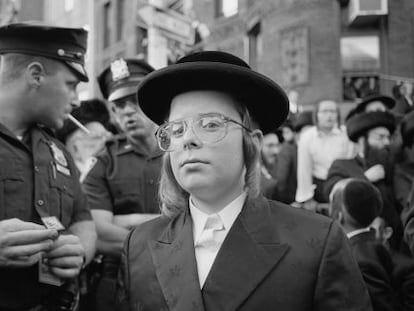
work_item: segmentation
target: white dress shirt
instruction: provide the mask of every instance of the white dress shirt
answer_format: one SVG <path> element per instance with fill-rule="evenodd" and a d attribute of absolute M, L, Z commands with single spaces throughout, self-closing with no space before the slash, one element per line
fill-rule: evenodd
<path fill-rule="evenodd" d="M 301 136 L 298 142 L 297 184 L 296 199 L 297 202 L 303 202 L 312 198 L 314 194 L 313 176 L 322 180 L 326 180 L 330 166 L 335 159 L 348 159 L 355 156 L 355 145 L 351 142 L 347 136 L 345 129 L 334 128 L 330 133 L 325 133 L 318 130 L 315 125 L 304 132 Z"/>
<path fill-rule="evenodd" d="M 189 203 L 190 212 L 193 222 L 193 237 L 195 250 L 195 254 L 200 285 L 200 288 L 202 288 L 208 275 L 221 246 L 234 222 L 241 211 L 247 195 L 244 191 L 242 194 L 226 206 L 219 212 L 217 213 L 224 226 L 223 230 L 216 232 L 215 239 L 219 244 L 217 248 L 213 251 L 202 244 L 198 243 L 204 230 L 207 219 L 210 215 L 203 212 L 194 205 L 190 196 Z"/>

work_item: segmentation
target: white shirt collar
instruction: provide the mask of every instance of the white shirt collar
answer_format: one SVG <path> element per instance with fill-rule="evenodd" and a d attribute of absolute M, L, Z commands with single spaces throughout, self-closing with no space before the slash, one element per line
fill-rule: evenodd
<path fill-rule="evenodd" d="M 357 235 L 365 232 L 369 232 L 371 228 L 370 227 L 366 227 L 366 228 L 359 229 L 352 231 L 348 233 L 347 232 L 347 236 L 349 239 Z"/>
<path fill-rule="evenodd" d="M 233 224 L 237 217 L 240 213 L 244 204 L 247 195 L 245 191 L 243 193 L 231 202 L 221 210 L 217 213 L 222 221 L 226 232 L 228 232 Z M 207 219 L 210 215 L 198 209 L 193 203 L 190 196 L 189 201 L 189 206 L 191 215 L 193 222 L 193 233 L 194 241 L 196 241 L 201 234 L 204 229 Z"/>

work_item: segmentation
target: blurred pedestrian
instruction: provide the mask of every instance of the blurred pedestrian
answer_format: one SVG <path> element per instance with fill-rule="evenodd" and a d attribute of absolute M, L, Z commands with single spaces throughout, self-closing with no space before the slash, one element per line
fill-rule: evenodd
<path fill-rule="evenodd" d="M 306 111 L 298 114 L 293 121 L 282 125 L 282 131 L 284 134 L 285 140 L 282 144 L 278 156 L 278 162 L 276 169 L 275 179 L 277 180 L 276 187 L 276 197 L 275 199 L 288 204 L 294 203 L 297 185 L 297 143 L 302 132 L 313 125 L 312 111 Z M 292 135 L 292 139 L 288 138 Z"/>
<path fill-rule="evenodd" d="M 298 157 L 297 180 L 296 202 L 302 203 L 303 208 L 315 211 L 318 203 L 327 203 L 328 199 L 323 192 L 324 184 L 328 174 L 328 170 L 334 160 L 341 158 L 349 158 L 353 156 L 354 150 L 353 144 L 349 140 L 345 132 L 340 126 L 340 116 L 338 104 L 330 100 L 323 100 L 318 103 L 314 112 L 315 126 L 306 131 L 298 142 Z"/>
<path fill-rule="evenodd" d="M 392 179 L 393 179 L 392 170 L 393 163 L 391 159 L 389 146 L 391 136 L 395 129 L 396 124 L 394 116 L 388 112 L 379 111 L 358 113 L 346 121 L 346 126 L 347 132 L 351 140 L 356 143 L 357 155 L 351 159 L 341 159 L 335 160 L 329 170 L 328 177 L 325 186 L 325 192 L 328 196 L 336 183 L 340 180 L 352 177 L 359 178 L 369 181 L 378 188 L 382 196 L 383 206 L 381 216 L 392 224 L 395 234 L 393 238 L 394 242 L 393 247 L 399 248 L 399 240 L 401 237 L 401 223 L 399 219 L 399 213 L 393 192 Z"/>
<path fill-rule="evenodd" d="M 280 147 L 282 142 L 282 136 L 280 131 L 273 131 L 263 136 L 262 146 L 261 151 L 261 161 L 260 165 L 261 171 L 261 189 L 264 196 L 270 199 L 276 199 L 276 185 L 277 181 L 275 177 L 276 170 L 278 165 L 278 155 L 280 151 Z"/>

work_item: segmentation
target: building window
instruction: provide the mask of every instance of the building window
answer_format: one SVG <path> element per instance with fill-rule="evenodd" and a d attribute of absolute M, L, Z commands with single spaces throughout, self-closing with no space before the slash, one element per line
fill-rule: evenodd
<path fill-rule="evenodd" d="M 104 4 L 103 11 L 103 47 L 106 48 L 110 45 L 111 31 L 111 2 L 107 2 Z"/>
<path fill-rule="evenodd" d="M 341 59 L 343 74 L 343 100 L 353 101 L 366 96 L 371 93 L 379 93 L 379 75 L 378 75 L 380 68 L 380 48 L 379 37 L 375 35 L 371 35 L 367 36 L 350 36 L 341 38 Z"/>
<path fill-rule="evenodd" d="M 378 36 L 359 36 L 355 37 L 345 37 L 341 38 L 341 49 L 342 67 L 344 71 L 376 71 L 380 68 L 379 41 Z"/>
<path fill-rule="evenodd" d="M 280 37 L 280 49 L 282 73 L 282 79 L 284 87 L 294 88 L 300 85 L 305 85 L 309 83 L 309 41 L 309 32 L 307 26 L 303 25 L 299 25 L 295 26 L 291 26 L 281 30 Z"/>
<path fill-rule="evenodd" d="M 116 15 L 117 13 L 116 26 L 116 30 L 117 34 L 116 37 L 117 41 L 120 41 L 122 38 L 123 29 L 124 25 L 124 7 L 125 1 L 123 0 L 117 0 L 117 10 Z"/>
<path fill-rule="evenodd" d="M 238 0 L 217 0 L 215 1 L 216 13 L 216 17 L 220 17 L 224 16 L 225 17 L 229 17 L 238 13 Z"/>
<path fill-rule="evenodd" d="M 260 22 L 258 22 L 249 30 L 247 34 L 248 38 L 248 60 L 249 64 L 253 69 L 257 69 L 258 65 L 258 60 L 260 56 L 260 52 L 261 48 L 260 47 L 261 43 L 260 36 L 261 30 L 261 26 Z"/>

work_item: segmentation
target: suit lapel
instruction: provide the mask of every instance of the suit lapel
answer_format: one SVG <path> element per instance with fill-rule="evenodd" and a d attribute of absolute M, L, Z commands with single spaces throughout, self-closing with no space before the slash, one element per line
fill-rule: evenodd
<path fill-rule="evenodd" d="M 158 240 L 149 242 L 157 277 L 170 311 L 204 311 L 198 276 L 194 248 L 191 217 L 188 210 L 179 216 L 170 226 Z"/>
<path fill-rule="evenodd" d="M 203 288 L 203 296 L 206 310 L 236 310 L 240 305 L 270 272 L 282 258 L 287 251 L 289 246 L 286 244 L 280 244 L 275 227 L 269 220 L 271 218 L 268 204 L 266 200 L 262 199 L 248 200 L 245 204 L 241 213 L 236 220 L 226 238 L 220 250 L 212 267 Z"/>

